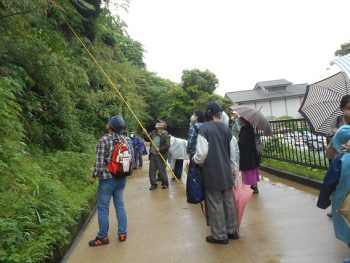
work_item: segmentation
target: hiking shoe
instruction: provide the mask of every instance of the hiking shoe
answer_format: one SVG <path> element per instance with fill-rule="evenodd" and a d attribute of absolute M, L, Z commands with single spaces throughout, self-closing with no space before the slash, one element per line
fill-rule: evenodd
<path fill-rule="evenodd" d="M 94 240 L 90 240 L 89 242 L 89 246 L 94 246 L 92 247 L 103 245 L 109 244 L 109 238 L 110 237 L 106 236 L 102 238 L 100 238 L 96 237 Z"/>
<path fill-rule="evenodd" d="M 119 234 L 119 241 L 121 242 L 126 241 L 127 237 L 127 233 L 121 233 L 123 234 Z"/>
<path fill-rule="evenodd" d="M 148 190 L 152 191 L 156 189 L 157 187 L 157 185 L 151 185 L 150 189 Z"/>
<path fill-rule="evenodd" d="M 214 239 L 212 235 L 210 235 L 206 237 L 206 241 L 210 243 L 219 244 L 228 244 L 228 239 L 220 240 Z"/>
<path fill-rule="evenodd" d="M 230 239 L 234 239 L 235 240 L 239 239 L 239 237 L 238 232 L 236 232 L 232 234 L 227 234 L 228 238 Z"/>

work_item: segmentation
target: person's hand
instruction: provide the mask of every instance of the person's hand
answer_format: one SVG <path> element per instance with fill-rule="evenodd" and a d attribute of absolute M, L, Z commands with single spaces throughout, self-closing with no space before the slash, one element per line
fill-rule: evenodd
<path fill-rule="evenodd" d="M 237 177 L 238 173 L 239 172 L 235 169 L 232 169 L 232 175 L 235 179 Z"/>
<path fill-rule="evenodd" d="M 342 147 L 342 151 L 345 152 L 350 152 L 350 143 L 348 142 L 347 144 L 343 144 Z"/>
<path fill-rule="evenodd" d="M 90 185 L 91 184 L 94 184 L 96 180 L 96 178 L 95 177 L 91 177 L 89 180 Z"/>
<path fill-rule="evenodd" d="M 147 131 L 144 127 L 142 130 L 143 133 L 147 134 Z"/>

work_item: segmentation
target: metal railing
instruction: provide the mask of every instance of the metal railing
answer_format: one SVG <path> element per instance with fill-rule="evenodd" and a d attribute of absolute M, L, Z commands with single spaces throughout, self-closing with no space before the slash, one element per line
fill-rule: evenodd
<path fill-rule="evenodd" d="M 287 162 L 320 169 L 327 169 L 329 164 L 325 156 L 325 153 L 327 145 L 327 141 L 326 137 L 318 135 L 312 133 L 310 128 L 305 119 L 293 119 L 289 120 L 269 121 L 273 132 L 273 136 L 265 136 L 261 131 L 256 131 L 257 146 L 262 158 L 268 158 Z M 187 139 L 188 127 L 180 127 L 176 128 L 169 128 L 168 132 L 176 137 Z"/>
<path fill-rule="evenodd" d="M 310 128 L 305 119 L 291 119 L 291 120 L 269 121 L 273 132 L 273 136 L 265 136 L 258 130 L 256 134 L 257 140 L 257 146 L 263 158 L 268 158 L 297 164 L 312 167 L 314 168 L 327 169 L 329 164 L 325 156 L 325 153 L 327 145 L 327 141 L 326 137 L 312 133 Z"/>

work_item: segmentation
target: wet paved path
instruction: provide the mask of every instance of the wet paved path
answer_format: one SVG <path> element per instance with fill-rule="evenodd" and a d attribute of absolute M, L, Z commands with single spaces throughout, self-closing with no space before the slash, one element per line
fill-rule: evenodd
<path fill-rule="evenodd" d="M 334 263 L 341 262 L 345 257 L 350 256 L 350 251 L 347 246 L 335 238 L 331 220 L 326 216 L 326 212 L 315 207 L 318 192 L 310 188 L 291 183 L 267 174 L 263 172 L 263 179 L 260 185 L 260 195 L 254 195 L 245 212 L 241 228 L 241 235 L 239 240 L 230 240 L 229 245 L 216 245 L 207 243 L 204 238 L 210 233 L 199 205 L 190 205 L 185 202 L 185 184 L 171 183 L 169 190 L 164 190 L 159 187 L 153 192 L 149 191 L 148 166 L 146 161 L 144 170 L 135 172 L 133 176 L 129 178 L 125 193 L 125 197 L 128 220 L 128 241 L 119 243 L 116 233 L 117 228 L 114 210 L 111 206 L 110 241 L 109 245 L 94 248 L 88 247 L 88 241 L 95 237 L 98 230 L 97 215 L 95 214 L 66 261 L 70 263 L 109 262 L 203 262 L 266 263 L 288 262 L 295 263 Z"/>

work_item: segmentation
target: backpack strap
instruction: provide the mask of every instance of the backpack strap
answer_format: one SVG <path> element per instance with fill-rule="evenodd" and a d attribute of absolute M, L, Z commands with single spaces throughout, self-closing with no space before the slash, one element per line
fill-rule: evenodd
<path fill-rule="evenodd" d="M 194 126 L 193 126 L 196 133 L 198 134 L 199 129 L 195 123 Z"/>

